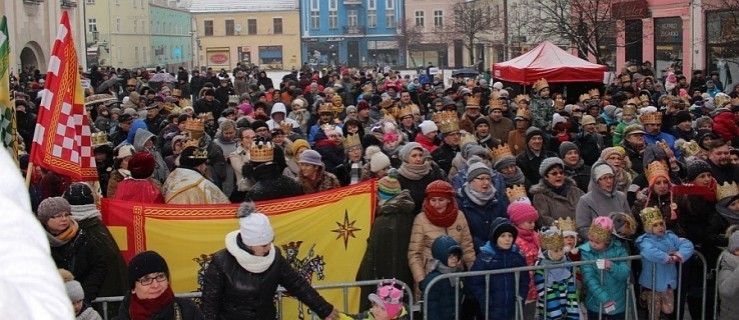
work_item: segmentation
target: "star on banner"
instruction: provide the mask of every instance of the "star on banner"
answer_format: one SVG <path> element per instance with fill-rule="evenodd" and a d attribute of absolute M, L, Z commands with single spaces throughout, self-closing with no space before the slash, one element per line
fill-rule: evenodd
<path fill-rule="evenodd" d="M 343 238 L 344 244 L 346 250 L 348 248 L 348 244 L 349 238 L 356 238 L 354 232 L 363 230 L 355 227 L 354 226 L 357 220 L 349 221 L 348 215 L 348 211 L 345 210 L 345 215 L 343 223 L 336 222 L 338 229 L 330 230 L 333 232 L 338 233 L 337 239 Z"/>

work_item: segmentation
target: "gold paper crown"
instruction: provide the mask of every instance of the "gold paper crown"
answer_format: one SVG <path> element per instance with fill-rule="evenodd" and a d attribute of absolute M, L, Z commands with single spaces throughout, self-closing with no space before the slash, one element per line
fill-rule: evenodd
<path fill-rule="evenodd" d="M 558 250 L 564 248 L 564 241 L 562 233 L 558 228 L 554 227 L 550 227 L 549 229 L 543 230 L 539 233 L 540 242 L 542 250 Z"/>
<path fill-rule="evenodd" d="M 702 153 L 702 149 L 699 147 L 698 143 L 694 140 L 690 140 L 689 142 L 685 142 L 685 141 L 681 139 L 683 143 L 678 146 L 678 149 L 683 153 L 683 157 L 686 158 Z M 677 141 L 676 144 L 677 146 Z"/>
<path fill-rule="evenodd" d="M 639 121 L 643 124 L 661 124 L 662 122 L 662 113 L 657 111 L 658 112 L 650 112 L 642 115 Z"/>
<path fill-rule="evenodd" d="M 192 106 L 192 101 L 190 99 L 182 98 L 179 101 L 179 106 L 182 108 L 189 107 L 187 106 Z"/>
<path fill-rule="evenodd" d="M 520 94 L 516 96 L 514 100 L 516 104 L 523 100 L 530 101 L 530 99 L 529 95 L 525 94 Z"/>
<path fill-rule="evenodd" d="M 461 130 L 460 129 L 459 120 L 455 117 L 447 120 L 445 120 L 438 125 L 442 133 L 445 134 Z"/>
<path fill-rule="evenodd" d="M 256 141 L 251 144 L 250 151 L 250 161 L 260 163 L 272 162 L 274 159 L 274 148 L 271 142 L 265 142 L 261 141 L 257 142 Z"/>
<path fill-rule="evenodd" d="M 572 233 L 577 234 L 576 225 L 574 221 L 569 216 L 565 218 L 567 219 L 559 218 L 556 222 L 556 224 L 561 231 L 565 234 L 567 233 L 572 234 Z"/>
<path fill-rule="evenodd" d="M 182 148 L 183 150 L 188 147 L 192 147 L 199 148 L 199 141 L 192 139 L 190 139 L 183 143 Z"/>
<path fill-rule="evenodd" d="M 333 104 L 331 103 L 322 103 L 319 105 L 318 112 L 319 114 L 324 113 L 329 113 L 333 114 Z"/>
<path fill-rule="evenodd" d="M 239 96 L 237 95 L 229 95 L 228 100 L 228 104 L 234 104 L 238 105 L 239 103 Z"/>
<path fill-rule="evenodd" d="M 509 188 L 506 188 L 506 194 L 508 198 L 510 203 L 511 203 L 524 200 L 524 198 L 528 198 L 525 187 L 522 185 L 515 185 Z"/>
<path fill-rule="evenodd" d="M 639 98 L 632 98 L 627 100 L 627 105 L 632 105 L 636 106 L 641 105 L 641 101 L 642 102 Z"/>
<path fill-rule="evenodd" d="M 335 94 L 331 99 L 332 102 L 342 102 L 343 104 L 343 100 L 341 96 L 337 94 Z"/>
<path fill-rule="evenodd" d="M 558 98 L 554 100 L 554 105 L 559 109 L 560 109 L 564 108 L 566 104 L 566 100 L 562 98 Z"/>
<path fill-rule="evenodd" d="M 520 108 L 517 110 L 516 117 L 516 118 L 521 117 L 526 120 L 531 121 L 531 111 L 527 108 Z"/>
<path fill-rule="evenodd" d="M 173 89 L 172 92 L 172 96 L 181 97 L 182 91 L 179 89 Z"/>
<path fill-rule="evenodd" d="M 627 82 L 631 81 L 631 79 L 630 75 L 626 74 L 624 74 L 620 76 L 621 83 L 622 82 Z"/>
<path fill-rule="evenodd" d="M 513 156 L 511 151 L 508 145 L 507 144 L 503 144 L 490 150 L 492 158 L 496 162 L 506 156 Z"/>
<path fill-rule="evenodd" d="M 588 91 L 588 94 L 591 98 L 600 97 L 600 93 L 598 89 L 597 88 L 593 88 Z"/>
<path fill-rule="evenodd" d="M 546 80 L 542 78 L 542 79 L 537 80 L 533 85 L 534 92 L 538 94 L 542 89 L 549 87 L 547 80 Z"/>
<path fill-rule="evenodd" d="M 498 99 L 493 99 L 492 97 L 489 101 L 489 104 L 490 110 L 497 109 L 502 109 L 503 107 L 503 101 Z"/>
<path fill-rule="evenodd" d="M 608 228 L 601 227 L 601 225 L 597 223 L 592 223 L 588 231 L 588 236 L 589 240 L 594 240 L 599 242 L 604 243 L 608 242 L 611 236 L 611 230 L 607 229 Z"/>
<path fill-rule="evenodd" d="M 213 115 L 211 112 L 204 112 L 206 113 L 201 113 L 197 115 L 197 118 L 202 121 L 205 122 L 205 121 L 214 120 Z"/>
<path fill-rule="evenodd" d="M 657 223 L 664 222 L 662 214 L 658 207 L 648 207 L 641 210 L 640 215 L 641 220 L 644 227 L 645 231 L 649 230 L 650 227 Z"/>
<path fill-rule="evenodd" d="M 379 104 L 380 107 L 384 109 L 392 107 L 395 102 L 395 101 L 391 99 L 388 99 L 381 101 Z"/>
<path fill-rule="evenodd" d="M 437 126 L 441 123 L 445 121 L 449 121 L 453 119 L 458 119 L 456 112 L 452 111 L 441 111 L 433 114 L 433 120 L 437 125 Z"/>
<path fill-rule="evenodd" d="M 333 131 L 335 130 L 335 126 L 329 123 L 326 123 L 320 126 L 321 130 L 325 133 L 329 133 L 327 132 Z"/>
<path fill-rule="evenodd" d="M 93 133 L 90 135 L 92 147 L 97 147 L 103 145 L 108 144 L 108 138 L 106 133 L 102 131 L 95 133 Z"/>
<path fill-rule="evenodd" d="M 342 143 L 344 148 L 347 150 L 354 147 L 361 147 L 361 140 L 358 134 L 349 134 L 351 135 L 347 135 L 347 137 L 342 139 Z"/>
<path fill-rule="evenodd" d="M 478 145 L 478 142 L 474 134 L 468 133 L 465 132 L 460 138 L 459 146 L 464 146 L 465 144 L 472 143 Z"/>
<path fill-rule="evenodd" d="M 480 107 L 480 98 L 472 96 L 465 98 L 465 104 L 467 108 L 472 107 Z"/>
<path fill-rule="evenodd" d="M 281 121 L 279 125 L 281 130 L 287 135 L 293 131 L 293 124 L 287 121 Z"/>
<path fill-rule="evenodd" d="M 716 190 L 716 200 L 720 200 L 724 199 L 728 197 L 733 197 L 739 194 L 739 188 L 735 182 L 730 183 L 727 181 L 721 185 L 717 185 Z"/>
<path fill-rule="evenodd" d="M 662 175 L 669 177 L 669 172 L 667 167 L 660 161 L 654 161 L 648 165 L 645 171 L 647 178 L 651 181 L 653 176 Z"/>
<path fill-rule="evenodd" d="M 129 86 L 136 86 L 137 84 L 137 80 L 134 78 L 129 78 L 128 80 L 127 78 L 126 85 Z"/>
<path fill-rule="evenodd" d="M 205 126 L 204 121 L 196 119 L 189 119 L 184 122 L 184 131 L 188 134 L 190 138 L 195 139 L 199 139 L 204 136 Z"/>
<path fill-rule="evenodd" d="M 400 120 L 407 116 L 411 116 L 413 115 L 411 107 L 407 106 L 406 106 L 399 108 L 399 110 L 396 118 Z"/>
<path fill-rule="evenodd" d="M 639 96 L 640 103 L 641 102 L 647 102 L 651 100 L 651 99 L 648 94 L 643 94 Z"/>
<path fill-rule="evenodd" d="M 664 140 L 659 140 L 661 141 L 656 141 L 655 144 L 661 148 L 666 154 L 670 154 L 672 151 L 670 147 L 666 141 Z"/>
<path fill-rule="evenodd" d="M 622 115 L 632 115 L 632 116 L 636 114 L 636 107 L 633 105 L 627 105 L 623 107 L 622 111 Z"/>
<path fill-rule="evenodd" d="M 207 159 L 208 155 L 207 150 L 201 149 L 199 146 L 199 141 L 197 140 L 189 140 L 183 144 L 182 149 L 183 150 L 187 149 L 189 147 L 193 147 L 196 149 L 192 155 L 187 158 L 194 159 L 201 159 L 199 160 Z"/>
<path fill-rule="evenodd" d="M 586 101 L 591 99 L 590 95 L 586 93 L 585 94 L 581 94 L 579 97 L 579 102 L 582 103 Z"/>

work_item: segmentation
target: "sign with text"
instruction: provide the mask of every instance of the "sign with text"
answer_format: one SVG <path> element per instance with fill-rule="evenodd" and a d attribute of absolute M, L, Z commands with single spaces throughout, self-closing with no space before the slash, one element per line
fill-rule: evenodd
<path fill-rule="evenodd" d="M 611 8 L 611 13 L 613 20 L 621 20 L 640 19 L 649 17 L 648 5 L 646 0 L 636 0 L 632 1 L 628 1 L 616 2 L 612 3 Z"/>
<path fill-rule="evenodd" d="M 206 54 L 208 65 L 215 66 L 230 66 L 230 55 L 229 51 L 225 50 L 219 50 L 217 51 L 208 51 Z"/>
<path fill-rule="evenodd" d="M 683 37 L 683 28 L 682 19 L 679 17 L 671 17 L 669 18 L 664 18 L 654 19 L 654 40 L 655 44 L 662 43 L 682 43 Z"/>

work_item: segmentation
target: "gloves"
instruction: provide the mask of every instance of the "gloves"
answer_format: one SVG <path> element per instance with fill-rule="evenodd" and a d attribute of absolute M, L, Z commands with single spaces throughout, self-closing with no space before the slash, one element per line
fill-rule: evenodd
<path fill-rule="evenodd" d="M 609 260 L 603 259 L 597 259 L 596 261 L 596 265 L 599 270 L 610 270 L 611 266 L 611 264 Z"/>

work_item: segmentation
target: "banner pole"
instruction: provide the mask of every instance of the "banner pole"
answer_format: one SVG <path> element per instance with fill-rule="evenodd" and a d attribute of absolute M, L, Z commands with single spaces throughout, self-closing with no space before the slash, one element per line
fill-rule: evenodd
<path fill-rule="evenodd" d="M 29 163 L 25 179 L 26 184 L 26 188 L 27 190 L 30 186 L 31 178 L 33 176 L 33 172 L 35 167 L 33 162 L 29 162 Z"/>

